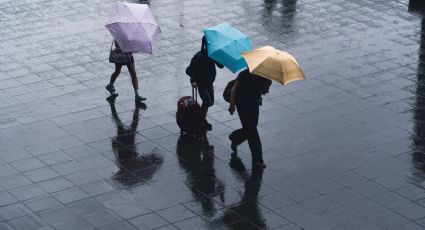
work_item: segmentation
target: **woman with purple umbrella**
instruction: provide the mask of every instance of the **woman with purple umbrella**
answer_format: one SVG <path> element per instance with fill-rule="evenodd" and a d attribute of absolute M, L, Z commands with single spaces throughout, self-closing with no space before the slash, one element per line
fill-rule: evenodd
<path fill-rule="evenodd" d="M 113 85 L 116 79 L 119 75 L 123 64 L 127 65 L 127 67 L 131 76 L 133 87 L 135 91 L 135 99 L 136 103 L 147 99 L 139 95 L 139 90 L 138 81 L 135 69 L 134 60 L 132 53 L 140 52 L 152 54 L 153 41 L 160 32 L 160 30 L 147 4 L 138 4 L 123 2 L 118 2 L 114 12 L 113 13 L 105 26 L 114 38 L 113 44 L 115 48 L 111 50 L 110 61 L 115 63 L 115 71 L 111 74 L 110 82 L 106 87 L 110 94 L 115 97 L 118 95 Z M 119 49 L 120 53 L 113 53 L 114 49 Z M 117 57 L 120 56 L 115 62 L 113 57 Z M 127 60 L 123 62 L 123 58 Z"/>
<path fill-rule="evenodd" d="M 134 90 L 135 94 L 135 103 L 139 103 L 146 100 L 146 98 L 141 96 L 139 92 L 138 80 L 135 68 L 134 59 L 132 53 L 126 53 L 129 55 L 130 59 L 130 63 L 126 65 L 131 77 Z M 118 95 L 113 85 L 120 73 L 123 65 L 121 64 L 115 63 L 115 70 L 111 75 L 109 84 L 105 87 L 110 93 L 112 97 L 117 97 Z M 115 49 L 121 49 L 115 39 L 112 44 L 115 45 Z"/>

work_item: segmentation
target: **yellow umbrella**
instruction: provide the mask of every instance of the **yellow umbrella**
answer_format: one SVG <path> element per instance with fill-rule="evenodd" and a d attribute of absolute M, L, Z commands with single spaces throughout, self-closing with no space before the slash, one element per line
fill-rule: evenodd
<path fill-rule="evenodd" d="M 290 54 L 286 52 L 278 50 L 270 46 L 266 46 L 250 51 L 241 53 L 243 57 L 247 63 L 250 73 L 264 77 L 279 82 L 284 85 L 297 80 L 303 80 L 305 79 L 304 75 L 297 62 L 295 58 Z"/>

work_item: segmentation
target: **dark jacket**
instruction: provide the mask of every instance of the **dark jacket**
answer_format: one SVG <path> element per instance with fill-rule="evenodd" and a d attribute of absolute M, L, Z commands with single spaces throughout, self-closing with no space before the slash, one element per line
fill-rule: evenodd
<path fill-rule="evenodd" d="M 248 69 L 241 71 L 238 75 L 237 80 L 239 83 L 239 87 L 237 92 L 236 101 L 236 105 L 240 107 L 241 106 L 248 106 L 248 107 L 252 106 L 256 107 L 261 105 L 261 96 L 268 92 L 268 88 L 271 84 L 271 80 L 258 76 L 252 75 L 254 74 L 249 73 Z M 265 93 L 264 85 L 268 85 Z"/>
<path fill-rule="evenodd" d="M 190 65 L 187 67 L 186 72 L 187 75 L 190 76 L 190 82 L 197 82 L 198 87 L 208 87 L 212 86 L 212 85 L 215 80 L 216 74 L 216 70 L 215 66 L 217 65 L 219 68 L 223 68 L 223 65 L 217 63 L 209 57 L 206 49 L 203 49 L 195 54 L 191 60 Z"/>

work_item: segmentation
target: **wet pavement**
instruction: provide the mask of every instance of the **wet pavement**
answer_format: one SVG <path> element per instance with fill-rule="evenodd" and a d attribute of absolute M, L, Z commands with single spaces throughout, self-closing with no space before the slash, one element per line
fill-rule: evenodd
<path fill-rule="evenodd" d="M 420 15 L 408 11 L 407 0 L 268 0 L 264 1 L 238 0 L 230 1 L 152 0 L 150 5 L 162 30 L 153 55 L 135 55 L 136 67 L 143 95 L 148 98 L 145 108 L 135 107 L 133 93 L 128 73 L 124 69 L 116 84 L 119 95 L 114 104 L 106 101 L 105 86 L 114 67 L 107 61 L 111 37 L 103 27 L 116 1 L 90 1 L 2 0 L 0 4 L 0 229 L 58 229 L 120 229 L 124 230 L 147 229 L 357 229 L 425 229 L 425 24 Z M 274 84 L 269 94 L 264 97 L 259 126 L 267 168 L 263 172 L 251 169 L 251 160 L 247 144 L 240 146 L 240 160 L 230 160 L 229 133 L 240 126 L 237 116 L 230 116 L 221 94 L 227 82 L 234 77 L 227 69 L 219 70 L 215 86 L 216 102 L 208 115 L 214 129 L 205 137 L 197 140 L 180 134 L 175 121 L 176 101 L 182 96 L 191 94 L 190 85 L 184 71 L 192 55 L 200 48 L 201 29 L 222 22 L 227 21 L 251 37 L 255 47 L 270 45 L 290 52 L 297 58 L 308 80 L 294 83 L 284 87 Z"/>

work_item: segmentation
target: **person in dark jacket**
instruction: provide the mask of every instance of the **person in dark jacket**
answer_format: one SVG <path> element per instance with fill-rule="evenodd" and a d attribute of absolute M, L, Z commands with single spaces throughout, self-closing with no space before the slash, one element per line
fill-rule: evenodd
<path fill-rule="evenodd" d="M 271 80 L 258 76 L 249 73 L 248 69 L 247 69 L 239 73 L 231 92 L 229 111 L 232 116 L 236 107 L 242 125 L 241 129 L 236 130 L 229 135 L 229 139 L 231 140 L 231 148 L 236 156 L 237 152 L 237 146 L 247 140 L 252 156 L 252 161 L 253 167 L 265 168 L 266 166 L 263 160 L 262 153 L 262 147 L 257 128 L 259 116 L 259 107 L 261 103 L 261 95 L 267 94 L 272 83 Z"/>
<path fill-rule="evenodd" d="M 216 66 L 223 69 L 223 65 L 216 62 L 208 56 L 207 47 L 207 43 L 205 37 L 203 37 L 201 50 L 194 55 L 189 65 L 186 70 L 186 74 L 190 76 L 190 81 L 193 87 L 197 88 L 200 96 L 202 100 L 201 111 L 201 115 L 203 119 L 203 124 L 206 130 L 212 130 L 212 126 L 207 122 L 206 118 L 208 110 L 214 103 L 214 95 L 213 82 L 215 81 L 216 73 Z"/>

